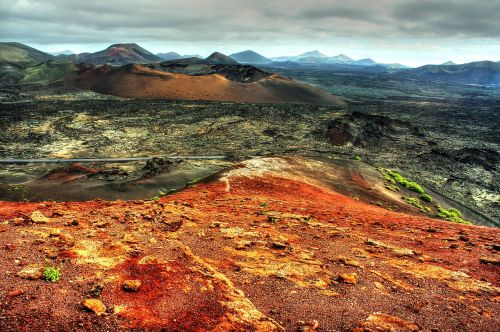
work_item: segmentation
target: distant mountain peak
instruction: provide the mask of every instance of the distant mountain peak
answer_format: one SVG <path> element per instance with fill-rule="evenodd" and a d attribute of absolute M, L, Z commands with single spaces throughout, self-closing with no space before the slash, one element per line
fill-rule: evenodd
<path fill-rule="evenodd" d="M 49 54 L 54 56 L 63 55 L 72 55 L 76 54 L 76 53 L 70 50 L 65 50 L 61 51 L 55 52 L 50 52 Z"/>
<path fill-rule="evenodd" d="M 239 64 L 238 62 L 230 57 L 219 52 L 215 52 L 205 59 L 207 63 L 218 64 L 235 65 Z"/>
<path fill-rule="evenodd" d="M 443 65 L 455 65 L 457 64 L 452 61 L 448 61 L 442 64 Z"/>
<path fill-rule="evenodd" d="M 344 54 L 340 54 L 336 56 L 331 57 L 334 58 L 332 59 L 347 61 L 353 61 L 353 59 Z"/>
<path fill-rule="evenodd" d="M 315 51 L 306 52 L 298 56 L 301 57 L 309 57 L 322 58 L 326 58 L 327 56 L 317 50 L 313 50 Z"/>
<path fill-rule="evenodd" d="M 247 50 L 241 52 L 235 53 L 230 55 L 231 58 L 241 63 L 266 63 L 271 61 L 271 60 L 252 50 Z"/>
<path fill-rule="evenodd" d="M 124 48 L 141 47 L 138 44 L 134 43 L 114 43 L 116 44 L 112 44 L 106 49 L 118 48 L 116 47 Z"/>

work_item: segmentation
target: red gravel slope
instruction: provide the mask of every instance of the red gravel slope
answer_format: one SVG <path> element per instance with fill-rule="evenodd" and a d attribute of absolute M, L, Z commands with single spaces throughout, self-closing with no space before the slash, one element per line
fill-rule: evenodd
<path fill-rule="evenodd" d="M 499 230 L 492 228 L 457 224 L 394 212 L 355 200 L 331 190 L 295 171 L 306 159 L 263 158 L 249 161 L 211 181 L 197 185 L 160 201 L 57 203 L 0 203 L 0 274 L 0 331 L 62 330 L 115 331 L 123 330 L 256 331 L 290 330 L 328 331 L 498 331 L 499 322 Z M 49 266 L 57 267 L 61 273 L 59 282 L 53 283 L 40 279 L 39 270 Z M 132 281 L 140 281 L 140 287 L 134 291 L 124 289 Z"/>

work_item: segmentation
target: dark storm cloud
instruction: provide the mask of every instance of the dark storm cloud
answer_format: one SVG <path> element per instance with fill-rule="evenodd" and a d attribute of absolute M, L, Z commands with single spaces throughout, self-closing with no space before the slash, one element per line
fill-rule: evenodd
<path fill-rule="evenodd" d="M 408 2 L 394 9 L 394 16 L 400 20 L 398 26 L 403 31 L 407 33 L 414 32 L 434 36 L 453 36 L 476 37 L 500 37 L 500 1 L 496 0 L 475 0 L 465 1 L 461 0 L 435 1 L 421 0 L 423 1 Z"/>
<path fill-rule="evenodd" d="M 82 43 L 124 40 L 158 41 L 169 40 L 191 42 L 215 40 L 225 42 L 252 40 L 305 40 L 339 36 L 358 38 L 453 38 L 498 37 L 500 29 L 498 14 L 500 10 L 500 0 L 469 0 L 429 1 L 421 0 L 366 0 L 350 1 L 314 0 L 310 1 L 298 0 L 253 0 L 201 0 L 197 1 L 125 0 L 0 0 L 0 39 L 39 43 Z"/>

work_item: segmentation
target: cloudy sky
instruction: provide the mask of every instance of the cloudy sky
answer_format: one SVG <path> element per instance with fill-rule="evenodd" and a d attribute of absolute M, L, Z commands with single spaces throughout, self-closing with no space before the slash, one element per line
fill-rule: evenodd
<path fill-rule="evenodd" d="M 440 63 L 450 60 L 460 63 L 479 60 L 500 60 L 500 0 L 286 0 L 75 0 L 0 0 L 0 40 L 22 42 L 45 51 L 57 51 L 68 49 L 78 52 L 101 50 L 114 42 L 135 42 L 155 53 L 173 51 L 181 53 L 206 55 L 216 50 L 228 54 L 248 49 L 252 49 L 268 57 L 297 54 L 317 49 L 328 55 L 346 54 L 356 59 L 370 57 L 379 62 L 419 65 L 429 63 Z"/>

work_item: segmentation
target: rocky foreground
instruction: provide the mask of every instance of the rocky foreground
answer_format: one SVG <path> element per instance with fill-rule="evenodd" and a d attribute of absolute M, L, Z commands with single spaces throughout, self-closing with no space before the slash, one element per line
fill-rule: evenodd
<path fill-rule="evenodd" d="M 210 180 L 156 201 L 93 201 L 77 203 L 0 203 L 0 331 L 120 330 L 259 331 L 497 331 L 500 325 L 499 250 L 500 231 L 495 228 L 459 224 L 391 211 L 335 192 L 326 184 L 297 170 L 308 163 L 307 159 L 264 158 L 247 161 Z"/>

